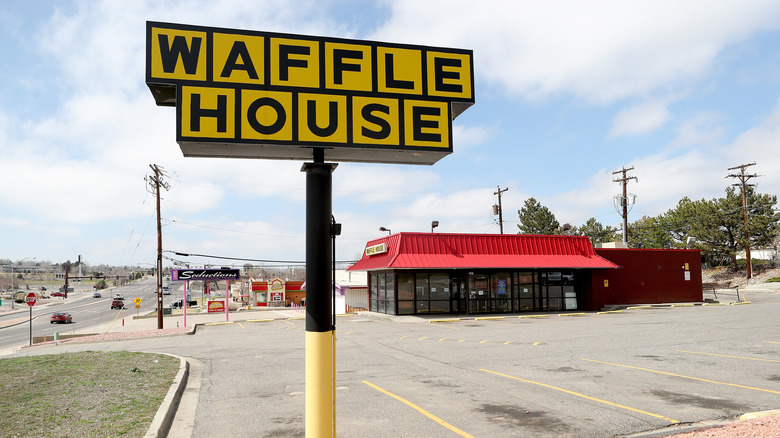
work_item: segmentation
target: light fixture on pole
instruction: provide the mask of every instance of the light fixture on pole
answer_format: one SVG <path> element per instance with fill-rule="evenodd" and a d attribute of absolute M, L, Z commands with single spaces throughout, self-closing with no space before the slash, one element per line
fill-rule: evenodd
<path fill-rule="evenodd" d="M 434 221 L 431 222 L 431 233 L 433 233 L 435 228 L 439 226 L 439 221 L 434 220 Z"/>
<path fill-rule="evenodd" d="M 382 227 L 379 228 L 379 231 L 386 232 L 384 231 L 388 232 L 388 236 L 389 235 L 391 234 L 391 230 L 387 228 L 382 226 Z"/>

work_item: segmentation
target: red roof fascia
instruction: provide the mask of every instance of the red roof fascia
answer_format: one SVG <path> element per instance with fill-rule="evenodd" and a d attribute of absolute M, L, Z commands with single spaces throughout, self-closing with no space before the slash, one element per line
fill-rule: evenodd
<path fill-rule="evenodd" d="M 393 235 L 370 241 L 367 246 L 385 243 L 389 249 L 386 253 L 370 256 L 364 256 L 349 270 L 410 269 L 485 268 L 618 268 L 616 265 L 597 255 L 587 236 L 508 235 L 490 234 L 401 233 Z"/>

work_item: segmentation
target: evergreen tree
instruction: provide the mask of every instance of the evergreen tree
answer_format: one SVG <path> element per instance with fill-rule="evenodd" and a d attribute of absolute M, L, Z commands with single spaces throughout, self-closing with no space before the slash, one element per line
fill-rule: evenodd
<path fill-rule="evenodd" d="M 586 223 L 579 227 L 575 227 L 571 234 L 576 235 L 588 236 L 592 244 L 604 243 L 619 240 L 617 229 L 611 226 L 605 227 L 593 217 L 588 219 Z"/>
<path fill-rule="evenodd" d="M 543 206 L 532 197 L 526 200 L 522 209 L 518 210 L 519 220 L 518 226 L 519 230 L 518 234 L 560 234 L 560 225 L 553 214 L 547 207 Z"/>

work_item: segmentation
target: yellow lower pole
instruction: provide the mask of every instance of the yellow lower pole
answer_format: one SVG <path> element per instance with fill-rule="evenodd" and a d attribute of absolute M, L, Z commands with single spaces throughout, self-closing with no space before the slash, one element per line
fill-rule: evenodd
<path fill-rule="evenodd" d="M 306 414 L 305 421 L 305 438 L 335 437 L 335 401 L 334 394 L 335 388 L 334 383 L 335 379 L 333 366 L 335 359 L 333 352 L 333 344 L 335 337 L 334 331 L 322 332 L 315 332 L 307 331 L 305 341 L 305 410 Z"/>

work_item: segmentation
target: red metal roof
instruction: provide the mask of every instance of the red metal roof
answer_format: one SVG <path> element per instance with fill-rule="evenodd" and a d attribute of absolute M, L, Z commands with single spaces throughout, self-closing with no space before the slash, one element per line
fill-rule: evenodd
<path fill-rule="evenodd" d="M 471 234 L 422 233 L 399 233 L 367 242 L 366 248 L 386 244 L 387 252 L 367 256 L 364 251 L 362 259 L 348 269 L 351 270 L 407 269 L 498 268 L 561 268 L 582 269 L 617 268 L 618 266 L 597 255 L 587 236 L 527 235 Z"/>

